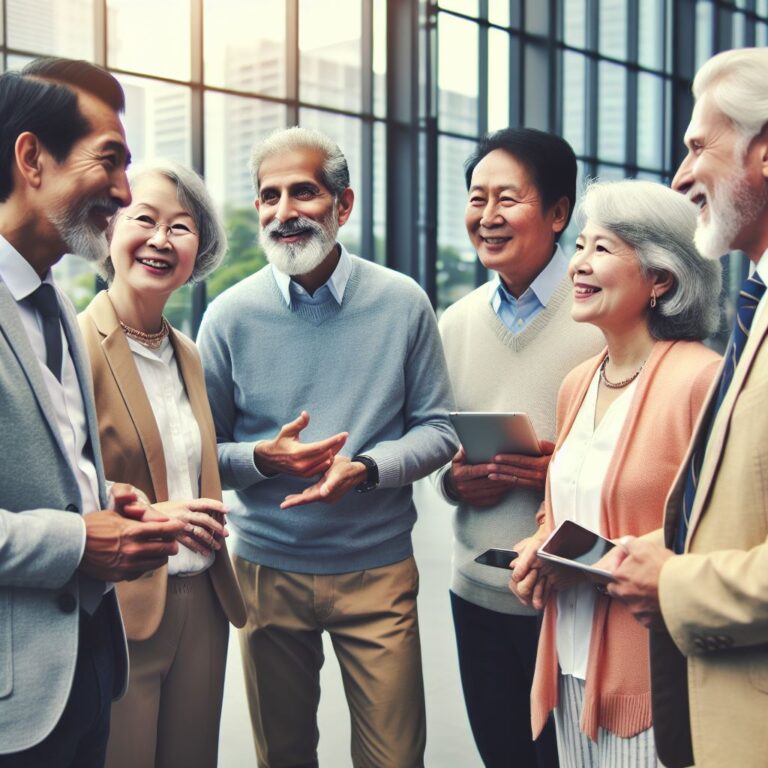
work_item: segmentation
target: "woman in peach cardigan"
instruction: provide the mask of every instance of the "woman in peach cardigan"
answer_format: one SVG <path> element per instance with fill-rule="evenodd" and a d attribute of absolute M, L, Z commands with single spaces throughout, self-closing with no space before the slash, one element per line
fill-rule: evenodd
<path fill-rule="evenodd" d="M 699 342 L 718 325 L 719 264 L 702 260 L 692 245 L 697 209 L 686 198 L 658 184 L 638 180 L 590 185 L 581 206 L 586 219 L 569 269 L 574 285 L 572 316 L 578 321 L 593 323 L 604 332 L 608 349 L 574 369 L 565 379 L 557 399 L 558 440 L 549 471 L 540 532 L 516 546 L 520 554 L 510 585 L 524 601 L 545 608 L 532 693 L 532 726 L 536 737 L 554 709 L 561 768 L 657 767 L 652 727 L 647 633 L 620 602 L 611 600 L 589 579 L 567 576 L 562 568 L 544 567 L 535 554 L 543 539 L 562 521 L 569 518 L 612 539 L 629 534 L 639 536 L 661 526 L 664 500 L 685 454 L 700 408 L 718 365 L 718 356 Z"/>

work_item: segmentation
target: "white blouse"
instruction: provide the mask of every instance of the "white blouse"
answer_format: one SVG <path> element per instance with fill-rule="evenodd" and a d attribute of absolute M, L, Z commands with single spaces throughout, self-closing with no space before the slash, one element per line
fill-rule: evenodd
<path fill-rule="evenodd" d="M 157 350 L 150 349 L 131 338 L 126 337 L 152 409 L 162 441 L 167 478 L 168 500 L 187 500 L 200 498 L 199 485 L 202 450 L 200 430 L 191 407 L 170 341 L 167 337 Z M 214 552 L 206 556 L 194 552 L 180 544 L 178 553 L 168 560 L 169 575 L 189 576 L 205 571 L 214 561 Z"/>
<path fill-rule="evenodd" d="M 550 464 L 550 481 L 553 516 L 556 525 L 568 519 L 602 534 L 600 510 L 602 486 L 636 389 L 635 379 L 609 407 L 598 425 L 594 427 L 599 379 L 599 369 L 594 376 L 571 430 Z M 557 593 L 556 645 L 561 672 L 585 680 L 596 594 L 593 583 L 580 582 Z"/>

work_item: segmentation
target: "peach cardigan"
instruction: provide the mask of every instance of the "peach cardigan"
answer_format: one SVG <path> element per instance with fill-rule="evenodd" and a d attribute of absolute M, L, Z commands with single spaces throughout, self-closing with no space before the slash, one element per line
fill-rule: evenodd
<path fill-rule="evenodd" d="M 644 534 L 662 526 L 665 499 L 684 457 L 702 405 L 720 361 L 718 355 L 696 341 L 660 341 L 655 344 L 641 374 L 621 435 L 604 481 L 601 498 L 601 531 L 610 538 Z M 585 687 L 584 705 L 580 729 L 596 742 L 599 727 L 626 739 L 652 726 L 647 630 L 637 623 L 622 604 L 603 595 L 595 604 Z M 532 727 L 535 738 L 540 733 L 552 709 L 557 705 L 559 674 L 555 638 L 556 600 L 551 599 L 545 608 L 531 696 Z M 559 391 L 557 410 L 558 436 L 556 450 L 562 445 L 581 406 L 595 372 L 606 351 L 586 361 L 569 373 Z M 549 481 L 545 493 L 546 524 L 553 526 Z"/>

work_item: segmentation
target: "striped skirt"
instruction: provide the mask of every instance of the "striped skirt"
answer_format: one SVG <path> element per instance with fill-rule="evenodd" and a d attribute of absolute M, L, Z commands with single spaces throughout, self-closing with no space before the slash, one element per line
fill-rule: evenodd
<path fill-rule="evenodd" d="M 663 768 L 656 755 L 652 727 L 630 738 L 622 738 L 600 727 L 597 744 L 579 729 L 583 703 L 584 689 L 584 681 L 569 675 L 561 675 L 559 686 L 559 702 L 554 712 L 560 768 Z"/>

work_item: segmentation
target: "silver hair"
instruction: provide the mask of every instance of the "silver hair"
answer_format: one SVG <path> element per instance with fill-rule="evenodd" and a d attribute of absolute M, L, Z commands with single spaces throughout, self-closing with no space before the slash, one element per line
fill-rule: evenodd
<path fill-rule="evenodd" d="M 657 307 L 648 310 L 648 326 L 653 337 L 662 340 L 688 339 L 702 340 L 717 330 L 720 320 L 719 294 L 721 287 L 721 267 L 719 262 L 703 259 L 694 246 L 693 239 L 697 221 L 697 207 L 684 196 L 658 183 L 639 180 L 626 180 L 614 182 L 594 182 L 588 185 L 580 205 L 580 216 L 612 232 L 635 249 L 644 276 L 654 272 L 670 274 L 674 285 L 657 300 Z"/>
<path fill-rule="evenodd" d="M 160 159 L 145 163 L 131 170 L 128 174 L 130 186 L 134 187 L 138 182 L 147 176 L 158 175 L 165 178 L 175 185 L 179 203 L 191 216 L 198 232 L 199 242 L 194 269 L 187 283 L 200 282 L 219 266 L 227 251 L 227 238 L 225 229 L 201 177 L 191 169 L 171 160 Z M 109 255 L 100 265 L 99 270 L 106 281 L 111 283 L 114 277 L 114 268 Z M 107 234 L 110 239 L 115 219 Z"/>
<path fill-rule="evenodd" d="M 295 126 L 274 131 L 264 140 L 254 146 L 251 157 L 250 166 L 254 187 L 257 193 L 260 186 L 260 167 L 265 159 L 274 155 L 302 149 L 319 151 L 324 158 L 321 170 L 321 182 L 337 200 L 342 192 L 350 186 L 350 179 L 347 161 L 339 146 L 322 132 L 308 128 Z"/>
<path fill-rule="evenodd" d="M 768 121 L 768 48 L 744 48 L 721 52 L 706 61 L 698 71 L 693 82 L 693 95 L 698 100 L 706 92 L 711 98 L 718 110 L 728 117 L 741 135 L 745 150 L 747 144 L 760 133 Z"/>

